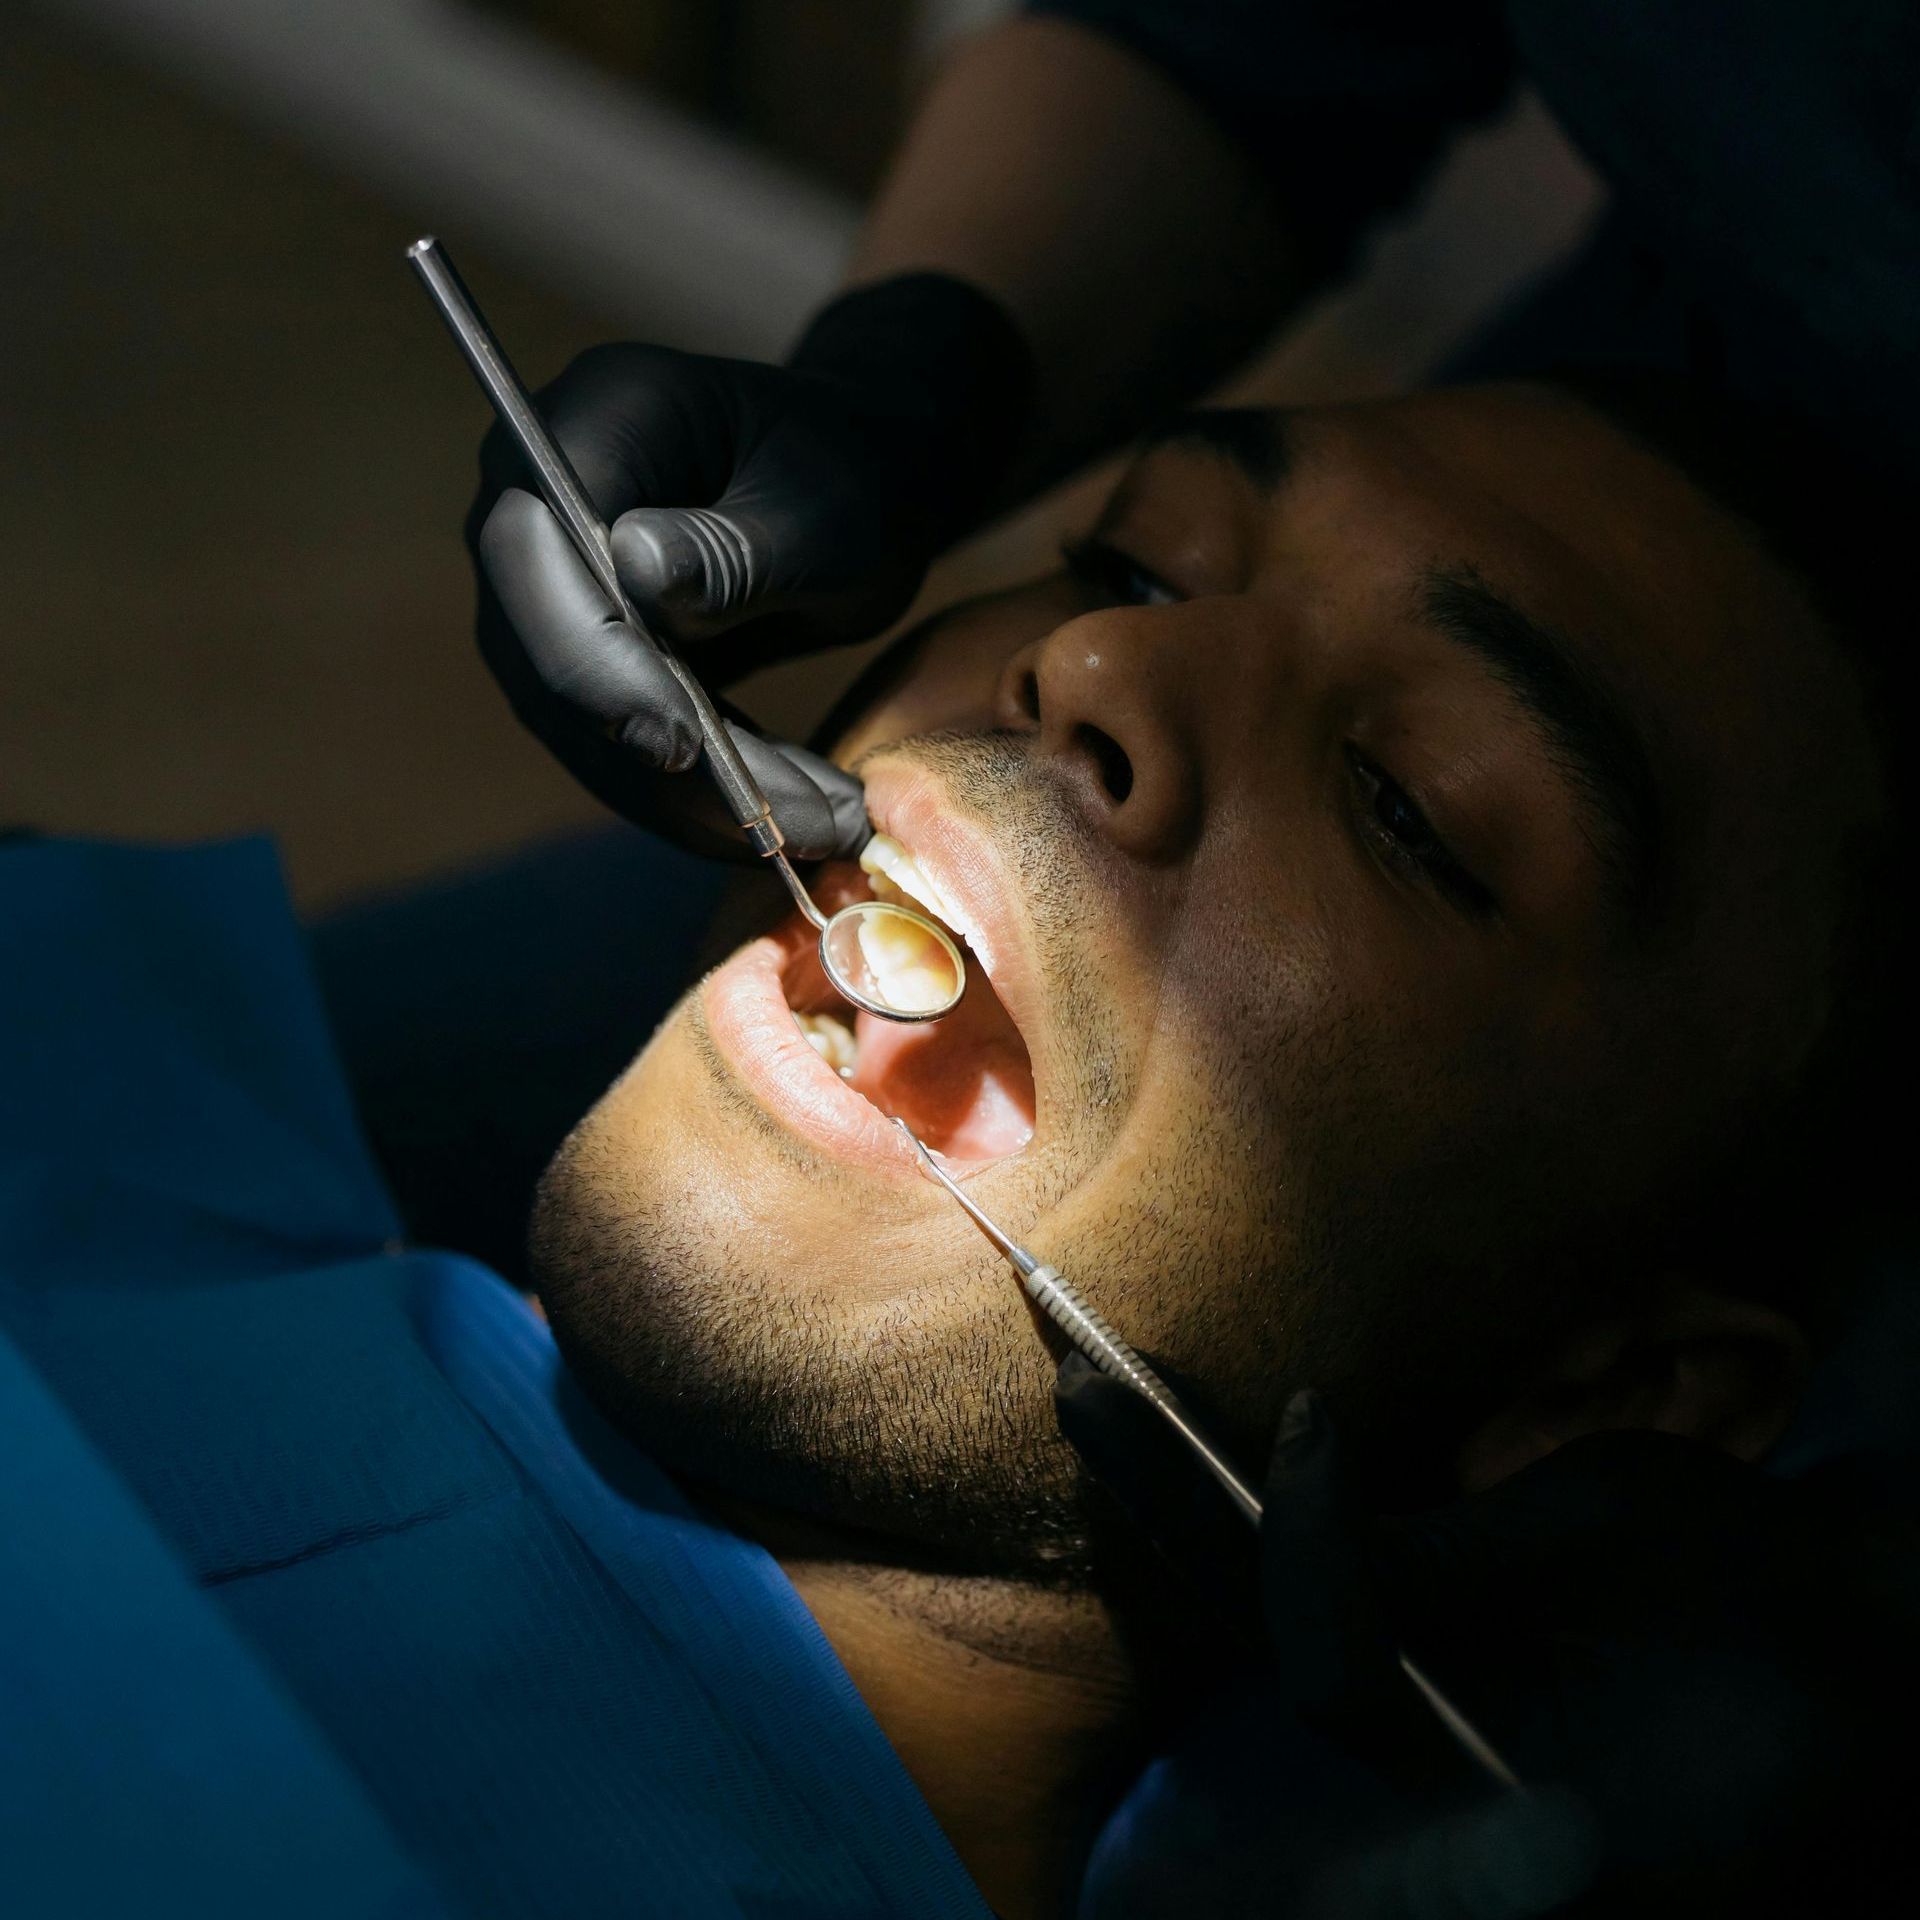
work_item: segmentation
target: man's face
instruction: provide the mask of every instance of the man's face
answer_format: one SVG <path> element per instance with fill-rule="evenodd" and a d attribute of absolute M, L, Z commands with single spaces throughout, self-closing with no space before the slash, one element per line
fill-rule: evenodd
<path fill-rule="evenodd" d="M 1072 567 L 1033 586 L 957 609 L 904 642 L 894 674 L 834 749 L 865 776 L 874 824 L 904 844 L 949 902 L 976 955 L 964 1010 L 930 1029 L 860 1021 L 851 1081 L 835 1075 L 792 1018 L 831 1005 L 796 920 L 703 979 L 568 1142 L 541 1190 L 534 1250 L 555 1331 L 601 1402 L 672 1464 L 741 1492 L 920 1542 L 976 1566 L 1070 1563 L 1081 1537 L 1075 1467 L 1051 1415 L 1052 1349 L 1008 1271 L 884 1119 L 897 1112 L 961 1164 L 981 1206 L 1081 1285 L 1127 1338 L 1183 1378 L 1223 1430 L 1257 1446 L 1290 1390 L 1311 1379 L 1379 1446 L 1444 1445 L 1537 1343 L 1565 1331 L 1583 1296 L 1549 1262 L 1656 1193 L 1760 1088 L 1789 1075 L 1821 1023 L 1834 851 L 1862 802 L 1865 758 L 1848 681 L 1784 578 L 1676 472 L 1564 396 L 1516 386 L 1302 414 L 1200 416 L 1138 460 Z"/>

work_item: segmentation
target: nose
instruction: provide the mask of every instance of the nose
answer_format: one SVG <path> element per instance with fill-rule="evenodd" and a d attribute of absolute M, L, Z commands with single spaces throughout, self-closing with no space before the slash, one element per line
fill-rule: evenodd
<path fill-rule="evenodd" d="M 1202 797 L 1196 649 L 1186 630 L 1197 610 L 1191 602 L 1163 606 L 1110 608 L 1071 619 L 1009 658 L 995 694 L 998 724 L 1038 735 L 1038 753 L 1052 760 L 1070 795 L 1093 827 L 1123 852 L 1144 862 L 1167 862 L 1187 851 L 1199 831 Z"/>

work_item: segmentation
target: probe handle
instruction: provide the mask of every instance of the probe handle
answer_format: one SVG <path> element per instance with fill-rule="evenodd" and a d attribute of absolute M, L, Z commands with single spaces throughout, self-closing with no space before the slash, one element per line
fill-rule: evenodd
<path fill-rule="evenodd" d="M 784 841 L 769 804 L 707 692 L 681 660 L 644 625 L 620 584 L 606 527 L 565 454 L 553 440 L 491 330 L 439 241 L 427 236 L 407 247 L 409 260 L 503 424 L 527 462 L 542 498 L 561 524 L 605 595 L 637 637 L 656 652 L 689 698 L 703 735 L 705 765 L 749 841 L 762 856 L 777 855 Z"/>
<path fill-rule="evenodd" d="M 1084 1355 L 1102 1371 L 1136 1389 L 1170 1423 L 1244 1516 L 1257 1526 L 1263 1515 L 1262 1501 L 1212 1445 L 1168 1387 L 1088 1302 L 1076 1287 L 1048 1264 L 1037 1264 L 1022 1275 L 1026 1292 Z"/>
<path fill-rule="evenodd" d="M 1028 1295 L 1098 1369 L 1139 1391 L 1176 1431 L 1241 1512 L 1257 1529 L 1263 1520 L 1264 1503 L 1214 1447 L 1159 1376 L 1057 1270 L 1018 1250 L 1015 1262 Z M 1486 1736 L 1402 1647 L 1396 1657 L 1403 1673 L 1465 1753 L 1496 1783 L 1510 1791 L 1524 1790 L 1518 1777 Z"/>

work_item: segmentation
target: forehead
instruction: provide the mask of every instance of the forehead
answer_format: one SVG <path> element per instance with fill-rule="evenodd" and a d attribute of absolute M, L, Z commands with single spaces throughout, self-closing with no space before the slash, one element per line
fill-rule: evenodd
<path fill-rule="evenodd" d="M 1334 408 L 1190 416 L 1148 453 L 1123 483 L 1115 510 L 1162 518 L 1181 499 L 1194 542 L 1212 541 L 1240 577 L 1284 592 L 1336 597 L 1350 614 L 1399 614 L 1430 572 L 1468 568 L 1562 640 L 1580 668 L 1615 696 L 1649 747 L 1684 870 L 1710 858 L 1724 863 L 1757 813 L 1775 816 L 1777 838 L 1808 840 L 1808 858 L 1830 852 L 1835 823 L 1859 812 L 1868 786 L 1857 776 L 1871 761 L 1854 679 L 1793 577 L 1768 557 L 1753 534 L 1670 463 L 1567 393 L 1517 382 Z"/>
<path fill-rule="evenodd" d="M 1121 495 L 1153 492 L 1164 468 L 1183 469 L 1175 485 L 1195 488 L 1193 520 L 1230 535 L 1246 574 L 1296 567 L 1319 578 L 1349 571 L 1388 583 L 1424 567 L 1474 566 L 1540 622 L 1564 633 L 1593 671 L 1678 717 L 1690 703 L 1709 697 L 1722 718 L 1776 680 L 1832 674 L 1835 664 L 1791 578 L 1769 560 L 1746 529 L 1702 494 L 1677 468 L 1568 395 L 1518 383 L 1431 393 L 1345 407 L 1191 415 L 1155 445 L 1122 484 Z M 1725 671 L 1736 636 L 1753 670 L 1731 680 Z"/>

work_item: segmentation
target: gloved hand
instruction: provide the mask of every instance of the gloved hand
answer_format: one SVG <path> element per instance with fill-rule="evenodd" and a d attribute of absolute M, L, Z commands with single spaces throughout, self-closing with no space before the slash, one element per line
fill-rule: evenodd
<path fill-rule="evenodd" d="M 819 315 L 785 366 L 701 357 L 653 346 L 613 345 L 582 354 L 537 400 L 542 414 L 607 523 L 620 580 L 636 608 L 712 688 L 781 656 L 871 636 L 904 611 L 937 551 L 985 514 L 1013 447 L 1032 386 L 1029 355 L 1017 329 L 989 297 L 948 276 L 920 273 L 850 292 Z M 482 446 L 483 483 L 466 525 L 480 580 L 479 645 L 519 716 L 596 796 L 631 819 L 703 852 L 752 857 L 706 780 L 681 778 L 699 757 L 698 725 L 676 681 L 626 632 L 544 505 L 523 487 L 518 452 L 497 427 Z M 860 783 L 804 749 L 761 739 L 730 713 L 736 736 L 797 858 L 855 852 L 867 833 Z"/>
<path fill-rule="evenodd" d="M 1250 1886 L 1270 1913 L 1366 1920 L 1432 1915 L 1868 1913 L 1902 1910 L 1916 1877 L 1883 1748 L 1916 1705 L 1912 1636 L 1920 1585 L 1911 1508 L 1838 1481 L 1787 1483 L 1672 1435 L 1615 1432 L 1575 1441 L 1488 1491 L 1425 1514 L 1381 1517 L 1355 1495 L 1324 1408 L 1304 1394 L 1288 1407 L 1267 1483 L 1259 1550 L 1259 1600 L 1273 1661 L 1237 1709 L 1263 1717 L 1294 1778 L 1262 1779 L 1256 1757 L 1221 1782 L 1219 1756 L 1166 1770 L 1156 1789 L 1166 1842 L 1156 1850 L 1151 1819 L 1133 1822 L 1125 1872 L 1108 1863 L 1088 1919 L 1209 1910 L 1201 1876 L 1212 1875 L 1221 1911 L 1245 1911 Z M 1144 1402 L 1073 1357 L 1060 1371 L 1060 1423 L 1095 1473 L 1190 1566 L 1235 1549 L 1225 1507 Z M 1492 1788 L 1449 1744 L 1397 1668 L 1405 1645 L 1522 1776 L 1523 1795 Z M 1375 1787 L 1298 1819 L 1301 1723 L 1375 1771 Z M 1207 1846 L 1166 1874 L 1195 1813 L 1187 1786 L 1210 1797 Z M 1893 1876 L 1906 1894 L 1885 1905 Z"/>

